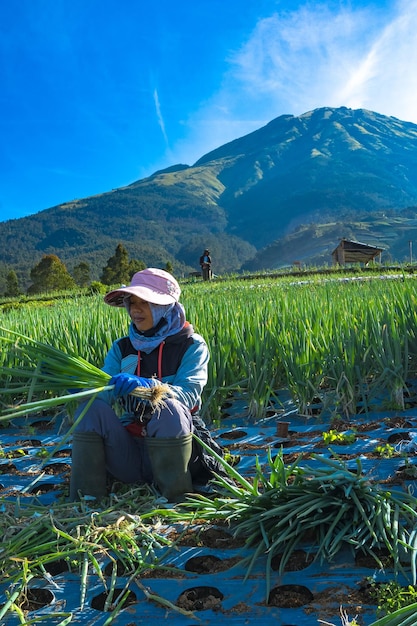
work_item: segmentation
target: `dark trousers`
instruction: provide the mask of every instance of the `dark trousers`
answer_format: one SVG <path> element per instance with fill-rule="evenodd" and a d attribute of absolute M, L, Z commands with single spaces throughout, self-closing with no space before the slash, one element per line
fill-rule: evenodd
<path fill-rule="evenodd" d="M 112 407 L 101 399 L 95 399 L 76 428 L 77 432 L 95 432 L 103 437 L 105 448 L 106 469 L 116 479 L 126 483 L 152 482 L 152 474 L 151 465 L 146 446 L 146 437 L 134 437 L 125 429 Z M 187 435 L 194 430 L 190 411 L 183 405 L 176 400 L 168 399 L 164 403 L 164 407 L 153 414 L 146 427 L 148 437 L 178 438 Z M 85 403 L 77 409 L 78 416 L 85 407 Z"/>
<path fill-rule="evenodd" d="M 203 280 L 210 280 L 211 278 L 211 269 L 209 265 L 203 265 L 202 268 Z"/>

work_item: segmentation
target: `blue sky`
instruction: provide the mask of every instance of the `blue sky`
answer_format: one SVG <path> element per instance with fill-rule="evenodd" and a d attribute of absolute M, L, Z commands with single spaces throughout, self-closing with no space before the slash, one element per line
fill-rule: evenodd
<path fill-rule="evenodd" d="M 300 114 L 322 106 L 364 108 L 417 124 L 417 0 L 302 2 L 293 0 L 88 0 L 0 0 L 0 221 L 22 217 L 73 199 L 101 193 L 131 183 L 165 167 L 178 163 L 192 164 L 208 151 L 257 129 L 282 114 Z"/>

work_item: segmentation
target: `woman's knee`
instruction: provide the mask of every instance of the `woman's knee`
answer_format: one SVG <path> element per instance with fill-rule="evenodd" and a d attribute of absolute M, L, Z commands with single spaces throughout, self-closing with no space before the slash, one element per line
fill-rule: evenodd
<path fill-rule="evenodd" d="M 112 423 L 116 423 L 120 426 L 119 420 L 115 412 L 109 404 L 100 399 L 95 399 L 90 405 L 88 401 L 81 404 L 77 409 L 75 415 L 75 419 L 79 419 L 81 417 L 80 421 L 75 430 L 78 432 L 96 432 L 105 437 Z"/>
<path fill-rule="evenodd" d="M 150 437 L 178 437 L 186 435 L 193 431 L 192 422 L 192 416 L 188 408 L 177 400 L 168 398 L 165 402 L 163 407 L 154 413 L 147 425 L 147 435 Z"/>

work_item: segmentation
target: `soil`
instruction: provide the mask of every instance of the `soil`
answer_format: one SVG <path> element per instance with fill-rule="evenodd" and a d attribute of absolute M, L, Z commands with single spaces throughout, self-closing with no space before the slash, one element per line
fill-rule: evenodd
<path fill-rule="evenodd" d="M 9 462 L 5 463 L 1 463 L 0 466 L 0 474 L 14 474 L 18 473 L 18 471 L 16 467 L 13 463 Z"/>
<path fill-rule="evenodd" d="M 26 440 L 22 439 L 24 440 L 18 440 L 14 442 L 14 445 L 22 447 L 41 447 L 42 443 L 41 440 L 35 439 L 30 439 Z"/>
<path fill-rule="evenodd" d="M 297 608 L 310 603 L 314 597 L 310 590 L 306 587 L 302 585 L 282 585 L 272 589 L 269 595 L 267 604 L 270 606 L 275 606 L 281 608 Z"/>
<path fill-rule="evenodd" d="M 314 559 L 314 554 L 308 553 L 302 550 L 294 550 L 285 564 L 284 571 L 286 572 L 295 571 L 299 571 L 304 569 L 312 563 Z M 271 567 L 274 571 L 278 571 L 280 567 L 282 558 L 282 554 L 277 554 L 272 558 L 271 563 Z"/>
<path fill-rule="evenodd" d="M 209 527 L 201 529 L 193 527 L 194 528 L 188 528 L 183 532 L 172 530 L 167 533 L 167 538 L 181 546 L 203 546 L 209 548 L 238 548 L 244 546 L 245 542 L 244 538 L 240 537 L 235 537 L 229 532 L 221 528 L 215 527 Z"/>
<path fill-rule="evenodd" d="M 228 439 L 232 440 L 241 438 L 247 435 L 246 431 L 240 430 L 234 430 L 229 432 L 223 433 L 221 435 L 221 439 Z"/>
<path fill-rule="evenodd" d="M 35 611 L 50 604 L 54 600 L 54 596 L 52 592 L 47 589 L 32 587 L 34 588 L 28 588 L 25 593 L 20 596 L 17 604 L 21 609 L 23 611 Z"/>
<path fill-rule="evenodd" d="M 44 466 L 42 471 L 49 475 L 58 475 L 63 473 L 67 474 L 68 473 L 69 474 L 71 469 L 71 465 L 66 463 L 52 463 Z"/>
<path fill-rule="evenodd" d="M 375 601 L 370 596 L 365 586 L 359 586 L 356 588 L 352 588 L 342 585 L 335 587 L 331 586 L 320 592 L 316 593 L 308 605 L 304 606 L 305 613 L 314 615 L 314 621 L 318 618 L 325 620 L 332 618 L 330 621 L 334 624 L 334 614 L 335 606 L 344 607 L 349 607 L 349 613 L 352 618 L 363 613 L 369 609 L 369 605 L 373 605 Z"/>
<path fill-rule="evenodd" d="M 91 607 L 99 611 L 104 611 L 106 602 L 109 594 L 106 592 L 102 592 L 93 598 L 91 602 Z M 107 609 L 108 611 L 112 611 L 115 607 L 116 601 L 122 592 L 123 594 L 125 590 L 122 588 L 115 588 L 110 602 Z M 123 605 L 125 609 L 129 605 L 136 603 L 137 599 L 136 595 L 131 591 L 129 591 L 126 599 Z"/>
<path fill-rule="evenodd" d="M 377 561 L 371 555 L 364 553 L 357 553 L 355 560 L 355 566 L 362 567 L 371 569 L 375 569 L 380 567 Z M 391 557 L 389 555 L 388 551 L 384 550 L 375 550 L 375 554 L 383 565 L 383 567 L 388 568 L 393 566 L 393 562 Z"/>
<path fill-rule="evenodd" d="M 221 602 L 224 596 L 217 588 L 206 586 L 198 586 L 185 590 L 179 597 L 176 603 L 178 607 L 188 611 L 201 611 L 210 609 L 214 611 L 218 611 L 221 610 Z"/>
<path fill-rule="evenodd" d="M 241 561 L 242 557 L 235 557 L 222 559 L 214 555 L 202 555 L 200 556 L 193 557 L 185 563 L 185 570 L 188 571 L 200 574 L 208 574 L 226 571 Z"/>
<path fill-rule="evenodd" d="M 68 450 L 60 450 L 53 454 L 53 458 L 64 458 L 69 457 L 71 456 L 71 452 L 70 449 L 66 449 Z"/>

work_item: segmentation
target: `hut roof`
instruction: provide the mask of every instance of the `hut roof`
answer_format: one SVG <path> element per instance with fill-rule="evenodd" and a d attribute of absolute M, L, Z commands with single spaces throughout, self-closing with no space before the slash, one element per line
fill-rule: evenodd
<path fill-rule="evenodd" d="M 332 257 L 337 260 L 339 260 L 341 255 L 343 256 L 343 263 L 356 262 L 361 262 L 366 263 L 372 260 L 380 254 L 385 249 L 346 239 L 342 239 L 339 244 L 332 253 Z"/>

